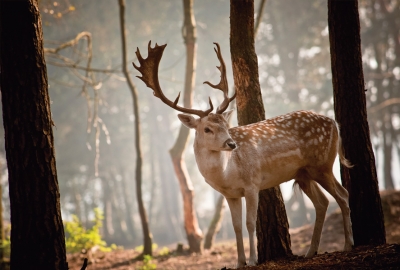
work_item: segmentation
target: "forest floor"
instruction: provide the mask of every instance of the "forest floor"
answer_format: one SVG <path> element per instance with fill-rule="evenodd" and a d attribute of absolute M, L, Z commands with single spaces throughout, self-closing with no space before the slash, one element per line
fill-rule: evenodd
<path fill-rule="evenodd" d="M 342 219 L 340 210 L 335 211 L 326 218 L 320 244 L 318 255 L 308 259 L 303 256 L 308 249 L 311 239 L 313 225 L 307 225 L 290 231 L 292 246 L 293 256 L 274 261 L 261 265 L 252 267 L 248 266 L 242 269 L 371 269 L 400 269 L 400 191 L 386 192 L 381 194 L 383 208 L 384 212 L 387 244 L 375 247 L 365 246 L 359 247 L 347 252 L 340 252 L 344 245 L 344 237 Z M 106 253 L 98 252 L 92 255 L 87 270 L 111 269 L 121 270 L 142 269 L 197 269 L 201 270 L 212 269 L 227 269 L 234 268 L 237 260 L 236 249 L 236 244 L 234 240 L 216 243 L 211 250 L 204 251 L 202 255 L 185 253 L 178 254 L 174 250 L 168 255 L 161 255 L 156 251 L 151 261 L 146 264 L 134 259 L 140 254 L 134 250 L 119 250 Z M 81 269 L 85 254 L 68 254 L 69 269 L 74 270 Z M 245 250 L 248 257 L 249 249 L 245 242 Z"/>

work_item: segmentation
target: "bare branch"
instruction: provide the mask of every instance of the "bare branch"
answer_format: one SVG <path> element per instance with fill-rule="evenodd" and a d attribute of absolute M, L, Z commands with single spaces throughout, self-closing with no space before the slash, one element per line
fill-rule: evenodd
<path fill-rule="evenodd" d="M 396 104 L 400 104 L 400 98 L 392 98 L 387 100 L 386 100 L 379 104 L 372 107 L 368 109 L 368 112 L 373 114 L 382 109 L 388 106 L 390 106 Z"/>
<path fill-rule="evenodd" d="M 254 38 L 256 38 L 259 28 L 259 26 L 262 20 L 263 10 L 266 3 L 266 0 L 262 0 L 260 3 L 255 24 L 254 33 Z"/>

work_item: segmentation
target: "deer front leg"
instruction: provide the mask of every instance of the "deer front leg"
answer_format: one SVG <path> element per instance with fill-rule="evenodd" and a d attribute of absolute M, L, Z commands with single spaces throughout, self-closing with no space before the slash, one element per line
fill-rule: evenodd
<path fill-rule="evenodd" d="M 242 209 L 241 198 L 226 198 L 230 209 L 232 220 L 233 225 L 236 237 L 237 249 L 238 263 L 237 267 L 242 267 L 246 265 L 246 259 L 244 249 L 242 231 Z"/>
<path fill-rule="evenodd" d="M 246 190 L 245 194 L 246 204 L 246 224 L 249 236 L 250 252 L 249 266 L 250 265 L 257 265 L 257 258 L 255 246 L 255 232 L 257 216 L 258 202 L 258 189 L 253 189 L 249 190 Z"/>

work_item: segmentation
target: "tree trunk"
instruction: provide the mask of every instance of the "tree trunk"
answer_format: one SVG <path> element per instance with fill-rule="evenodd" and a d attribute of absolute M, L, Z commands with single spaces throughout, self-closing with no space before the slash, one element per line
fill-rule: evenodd
<path fill-rule="evenodd" d="M 215 212 L 208 229 L 207 233 L 205 237 L 204 245 L 204 249 L 211 249 L 212 246 L 215 238 L 216 233 L 220 230 L 221 226 L 222 219 L 224 208 L 225 210 L 225 198 L 223 195 L 219 194 L 218 200 L 215 208 Z"/>
<path fill-rule="evenodd" d="M 342 183 L 349 192 L 349 199 L 355 246 L 371 244 L 376 245 L 385 243 L 385 231 L 377 178 L 374 156 L 369 135 L 369 126 L 367 121 L 366 104 L 360 45 L 360 30 L 358 10 L 358 4 L 357 0 L 349 1 L 342 1 L 328 0 L 328 9 L 329 35 L 330 40 L 332 75 L 334 94 L 334 107 L 337 121 L 340 125 L 343 145 L 345 156 L 355 165 L 351 169 L 341 166 Z"/>
<path fill-rule="evenodd" d="M 64 231 L 60 209 L 60 196 L 57 175 L 49 97 L 48 93 L 47 72 L 43 49 L 42 26 L 37 1 L 1 1 L 1 57 L 1 86 L 5 135 L 5 144 L 9 178 L 9 190 L 11 213 L 11 269 L 68 269 L 66 258 L 66 252 Z"/>
<path fill-rule="evenodd" d="M 103 201 L 103 209 L 104 217 L 103 226 L 104 238 L 105 238 L 107 242 L 113 237 L 114 233 L 114 231 L 112 219 L 112 194 L 110 189 L 109 186 L 107 177 L 101 177 L 102 181 Z"/>
<path fill-rule="evenodd" d="M 124 75 L 127 81 L 127 83 L 131 92 L 133 103 L 133 113 L 135 118 L 134 125 L 135 138 L 136 158 L 136 167 L 135 171 L 136 185 L 136 192 L 137 200 L 141 222 L 143 234 L 144 247 L 143 251 L 143 255 L 152 255 L 152 235 L 151 235 L 146 211 L 144 205 L 142 195 L 142 157 L 140 140 L 140 125 L 139 106 L 138 95 L 137 90 L 130 77 L 127 65 L 126 33 L 125 30 L 125 0 L 119 0 L 120 18 L 121 41 L 122 45 L 122 58 L 123 64 L 122 66 Z"/>
<path fill-rule="evenodd" d="M 136 237 L 136 233 L 134 221 L 133 216 L 132 204 L 132 200 L 130 198 L 130 193 L 128 192 L 128 188 L 127 181 L 128 183 L 127 177 L 123 176 L 121 183 L 122 191 L 123 202 L 125 207 L 125 216 L 128 234 L 129 234 L 129 240 L 134 240 Z M 121 175 L 125 175 L 127 174 L 123 174 Z"/>
<path fill-rule="evenodd" d="M 189 129 L 181 124 L 178 137 L 173 147 L 171 148 L 170 153 L 176 175 L 178 179 L 183 199 L 184 213 L 184 223 L 190 252 L 202 253 L 202 248 L 201 244 L 203 237 L 202 232 L 198 224 L 193 201 L 194 193 L 193 186 L 187 171 L 185 162 L 183 158 L 183 154 L 187 144 L 189 136 Z M 196 34 L 195 21 L 193 11 L 193 0 L 183 0 L 184 12 L 184 23 L 182 32 L 186 49 L 186 70 L 183 100 L 184 107 L 189 108 L 192 106 L 193 95 L 193 91 L 195 80 L 196 52 Z"/>
<path fill-rule="evenodd" d="M 0 269 L 4 269 L 4 249 L 3 247 L 5 238 L 4 231 L 4 227 L 3 212 L 2 193 L 2 185 L 0 185 Z"/>
<path fill-rule="evenodd" d="M 265 114 L 262 100 L 258 74 L 258 66 L 254 43 L 254 2 L 251 0 L 239 1 L 231 0 L 230 22 L 231 26 L 230 41 L 232 64 L 234 78 L 235 88 L 237 92 L 236 103 L 237 101 L 238 121 L 239 125 L 243 125 L 257 122 L 265 119 Z M 290 247 L 290 236 L 288 230 L 288 222 L 281 192 L 279 187 L 275 187 L 270 189 L 264 190 L 259 193 L 259 204 L 257 218 L 257 235 L 258 263 L 262 263 L 268 260 L 292 254 Z"/>
<path fill-rule="evenodd" d="M 382 128 L 383 134 L 383 149 L 384 163 L 383 161 L 384 168 L 383 172 L 384 171 L 383 175 L 384 179 L 384 188 L 387 190 L 394 190 L 394 184 L 392 174 L 392 151 L 393 147 L 392 138 L 392 129 L 393 129 L 391 121 L 391 116 L 389 108 L 385 108 L 384 111 L 386 112 L 384 118 L 384 124 Z"/>

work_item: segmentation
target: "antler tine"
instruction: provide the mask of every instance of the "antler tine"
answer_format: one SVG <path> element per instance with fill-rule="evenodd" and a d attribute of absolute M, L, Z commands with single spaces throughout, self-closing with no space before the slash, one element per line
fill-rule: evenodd
<path fill-rule="evenodd" d="M 177 105 L 180 97 L 180 92 L 174 102 L 168 99 L 163 93 L 161 88 L 159 84 L 158 75 L 158 68 L 165 48 L 168 44 L 160 45 L 156 44 L 154 48 L 151 48 L 151 41 L 149 41 L 148 46 L 148 56 L 145 60 L 141 55 L 138 47 L 136 53 L 140 66 L 138 66 L 134 63 L 132 63 L 135 69 L 136 69 L 140 72 L 142 76 L 136 76 L 139 78 L 145 83 L 147 87 L 152 88 L 154 96 L 159 98 L 167 105 L 173 108 L 178 111 L 190 114 L 194 114 L 202 118 L 206 116 L 213 110 L 213 106 L 210 97 L 209 100 L 210 108 L 205 111 L 186 108 Z"/>
<path fill-rule="evenodd" d="M 230 99 L 228 96 L 228 84 L 226 74 L 226 68 L 221 52 L 219 44 L 215 42 L 214 44 L 215 44 L 217 48 L 214 48 L 214 52 L 215 51 L 220 62 L 220 66 L 216 66 L 220 71 L 221 75 L 221 79 L 219 83 L 216 85 L 213 84 L 208 81 L 205 81 L 204 84 L 208 84 L 210 86 L 215 89 L 218 89 L 222 91 L 224 95 L 224 99 L 220 106 L 218 106 L 216 113 L 220 114 L 224 112 L 227 108 L 230 102 L 236 97 L 236 92 Z"/>

